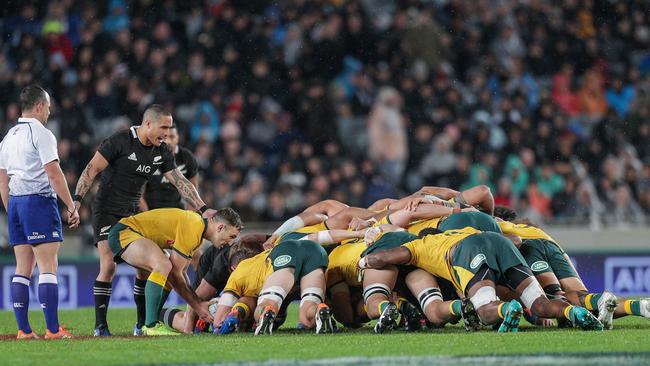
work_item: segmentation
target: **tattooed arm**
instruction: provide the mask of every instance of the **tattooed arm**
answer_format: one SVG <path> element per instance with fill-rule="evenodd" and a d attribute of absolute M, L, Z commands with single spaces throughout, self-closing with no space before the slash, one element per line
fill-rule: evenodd
<path fill-rule="evenodd" d="M 207 208 L 204 202 L 199 195 L 197 190 L 195 186 L 186 178 L 183 175 L 178 168 L 176 168 L 164 173 L 165 178 L 167 178 L 171 184 L 175 186 L 183 199 L 192 207 L 199 209 L 203 208 Z M 213 211 L 208 209 L 202 212 L 204 216 L 208 213 Z"/>
<path fill-rule="evenodd" d="M 109 162 L 97 151 L 82 173 L 78 181 L 76 186 L 74 199 L 77 210 L 80 206 L 81 200 L 91 187 L 96 176 L 108 167 Z"/>

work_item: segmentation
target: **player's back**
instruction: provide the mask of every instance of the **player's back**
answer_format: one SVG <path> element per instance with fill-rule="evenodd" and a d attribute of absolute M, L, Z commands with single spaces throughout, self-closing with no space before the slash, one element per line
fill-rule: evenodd
<path fill-rule="evenodd" d="M 498 225 L 504 234 L 510 234 L 519 236 L 522 240 L 531 239 L 542 239 L 557 243 L 554 239 L 543 230 L 535 226 L 530 225 L 526 224 L 517 224 L 507 221 L 498 221 Z"/>
<path fill-rule="evenodd" d="M 447 259 L 450 249 L 467 237 L 481 232 L 471 227 L 467 227 L 459 230 L 453 230 L 433 235 L 427 235 L 420 239 L 409 242 L 403 245 L 411 252 L 411 264 L 419 267 L 434 275 L 442 277 L 448 280 L 452 280 L 448 267 L 448 263 Z"/>
<path fill-rule="evenodd" d="M 366 243 L 362 240 L 354 242 L 340 245 L 331 252 L 328 257 L 329 260 L 327 272 L 328 278 L 328 283 L 331 283 L 329 276 L 335 276 L 344 281 L 351 286 L 360 286 L 361 284 L 358 277 L 357 268 L 357 264 L 360 258 L 361 253 L 366 249 Z"/>
<path fill-rule="evenodd" d="M 268 258 L 271 249 L 262 252 L 253 257 L 244 260 L 239 263 L 236 269 L 232 272 L 224 290 L 232 292 L 238 296 L 244 296 L 257 297 L 259 294 L 267 277 L 273 272 L 273 268 Z"/>
<path fill-rule="evenodd" d="M 172 208 L 164 208 L 144 212 L 128 217 L 121 219 L 120 223 L 124 224 L 145 237 L 153 241 L 162 248 L 183 246 L 185 250 L 183 254 L 193 252 L 196 246 L 200 245 L 205 225 L 203 218 L 196 212 Z"/>

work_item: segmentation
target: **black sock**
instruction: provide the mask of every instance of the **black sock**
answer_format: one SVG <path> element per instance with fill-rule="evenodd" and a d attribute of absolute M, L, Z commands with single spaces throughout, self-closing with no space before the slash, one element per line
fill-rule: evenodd
<path fill-rule="evenodd" d="M 112 290 L 112 282 L 105 282 L 96 280 L 94 284 L 93 292 L 94 296 L 95 308 L 95 313 L 96 321 L 95 326 L 96 328 L 103 327 L 108 328 L 107 319 L 107 315 L 108 307 Z"/>
<path fill-rule="evenodd" d="M 163 309 L 160 311 L 159 318 L 163 323 L 171 328 L 173 328 L 173 320 L 176 314 L 182 311 L 179 309 L 173 308 L 169 308 L 167 309 Z"/>
<path fill-rule="evenodd" d="M 145 296 L 144 291 L 147 280 L 145 279 L 140 279 L 136 278 L 134 284 L 133 290 L 134 300 L 136 305 L 137 321 L 137 327 L 141 329 L 145 322 L 146 312 L 146 307 Z"/>

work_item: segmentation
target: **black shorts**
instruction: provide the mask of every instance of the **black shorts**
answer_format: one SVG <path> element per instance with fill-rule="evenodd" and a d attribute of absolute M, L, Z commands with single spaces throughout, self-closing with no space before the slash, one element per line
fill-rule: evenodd
<path fill-rule="evenodd" d="M 122 216 L 116 215 L 100 212 L 93 212 L 92 221 L 94 236 L 94 242 L 96 247 L 99 241 L 108 240 L 108 236 L 111 228 L 116 223 L 122 218 L 127 216 Z"/>

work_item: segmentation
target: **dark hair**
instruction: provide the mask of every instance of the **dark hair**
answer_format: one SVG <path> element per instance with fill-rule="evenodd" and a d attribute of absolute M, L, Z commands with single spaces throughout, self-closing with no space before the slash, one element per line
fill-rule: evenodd
<path fill-rule="evenodd" d="M 510 208 L 503 206 L 496 206 L 494 209 L 494 216 L 506 221 L 512 221 L 518 217 L 516 216 L 518 216 L 516 212 Z"/>
<path fill-rule="evenodd" d="M 538 227 L 540 226 L 532 222 L 529 218 L 525 217 L 526 218 L 517 218 L 517 219 L 512 221 L 513 223 L 518 224 L 523 224 L 534 227 Z"/>
<path fill-rule="evenodd" d="M 30 110 L 38 104 L 47 101 L 46 92 L 43 88 L 36 84 L 32 84 L 27 86 L 20 91 L 19 101 L 20 107 L 22 111 Z"/>
<path fill-rule="evenodd" d="M 148 106 L 143 115 L 143 120 L 151 119 L 156 121 L 161 117 L 170 117 L 171 113 L 165 109 L 162 105 L 158 104 L 153 104 L 149 106 Z"/>
<path fill-rule="evenodd" d="M 239 229 L 243 229 L 243 224 L 240 215 L 236 211 L 229 207 L 218 209 L 216 213 L 213 217 L 213 219 L 223 222 L 227 224 L 235 227 Z"/>
<path fill-rule="evenodd" d="M 252 246 L 244 244 L 242 241 L 238 241 L 237 243 L 233 244 L 230 248 L 228 255 L 229 264 L 232 266 L 236 266 L 242 261 L 246 259 L 250 258 L 260 253 L 263 250 L 258 246 Z"/>

